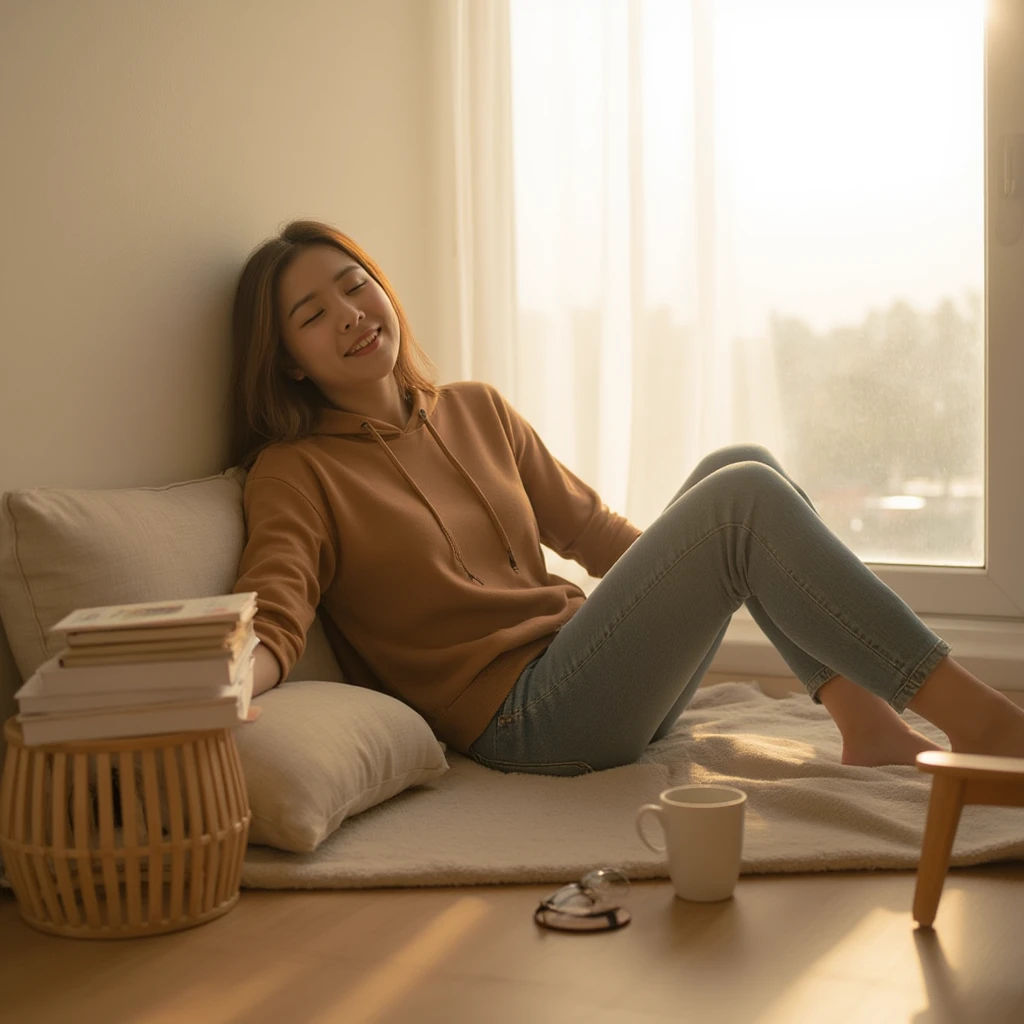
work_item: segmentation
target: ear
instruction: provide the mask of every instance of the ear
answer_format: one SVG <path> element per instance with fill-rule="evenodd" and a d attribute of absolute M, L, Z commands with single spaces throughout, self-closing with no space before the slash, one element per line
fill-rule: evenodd
<path fill-rule="evenodd" d="M 300 381 L 304 379 L 306 375 L 301 369 L 295 368 L 289 368 L 285 371 L 291 378 L 297 381 Z"/>

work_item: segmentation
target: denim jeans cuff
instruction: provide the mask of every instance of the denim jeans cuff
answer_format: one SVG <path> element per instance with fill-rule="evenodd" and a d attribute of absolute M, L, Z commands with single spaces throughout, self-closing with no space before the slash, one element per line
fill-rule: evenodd
<path fill-rule="evenodd" d="M 803 683 L 813 702 L 820 705 L 822 702 L 818 694 L 822 686 L 839 675 L 839 673 L 827 667 L 824 667 L 808 680 Z"/>
<path fill-rule="evenodd" d="M 915 695 L 940 662 L 949 655 L 951 648 L 949 644 L 941 639 L 937 639 L 935 644 L 918 664 L 914 670 L 893 697 L 889 704 L 901 715 L 909 702 Z"/>

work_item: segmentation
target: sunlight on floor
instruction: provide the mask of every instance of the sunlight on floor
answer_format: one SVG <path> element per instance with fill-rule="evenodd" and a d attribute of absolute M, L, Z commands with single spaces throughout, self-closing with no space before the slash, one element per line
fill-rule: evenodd
<path fill-rule="evenodd" d="M 346 991 L 340 991 L 337 999 L 306 1020 L 306 1024 L 324 1024 L 343 1021 L 347 1024 L 373 1024 L 435 968 L 451 949 L 468 936 L 492 909 L 480 898 L 461 898 L 434 918 L 416 935 Z M 125 1020 L 125 1024 L 178 1024 L 185 1019 L 194 1019 L 200 1007 L 203 1024 L 235 1024 L 247 1020 L 269 1000 L 291 989 L 306 989 L 311 965 L 296 958 L 270 963 L 262 962 L 259 969 L 234 978 L 220 975 L 204 983 L 187 985 L 172 997 Z"/>
<path fill-rule="evenodd" d="M 462 898 L 444 911 L 414 938 L 385 961 L 346 996 L 310 1020 L 307 1024 L 326 1024 L 343 1020 L 347 1024 L 372 1024 L 396 1003 L 438 963 L 450 949 L 465 938 L 482 920 L 491 909 L 484 900 L 477 898 Z"/>
<path fill-rule="evenodd" d="M 243 1020 L 276 993 L 289 987 L 305 969 L 301 963 L 280 961 L 272 964 L 266 964 L 232 984 L 227 977 L 215 977 L 204 983 L 188 985 L 158 1006 L 147 1008 L 124 1024 L 179 1024 L 183 1020 L 194 1019 L 197 1009 L 201 1007 L 201 1018 L 205 1024 L 229 1024 L 234 1021 Z"/>
<path fill-rule="evenodd" d="M 906 993 L 905 978 L 899 973 L 901 960 L 892 958 L 893 947 L 892 938 L 893 929 L 905 928 L 909 950 L 914 926 L 910 913 L 909 906 L 905 912 L 876 907 L 869 912 L 839 941 L 821 954 L 817 960 L 809 962 L 804 972 L 769 1006 L 764 1007 L 758 1024 L 782 1024 L 796 1020 L 810 1019 L 807 1013 L 824 992 L 829 992 L 830 1020 L 837 1023 L 846 1020 L 835 997 L 842 990 L 849 990 L 849 1011 L 854 1012 L 866 985 L 875 991 L 884 987 L 887 975 L 893 976 L 893 995 Z"/>

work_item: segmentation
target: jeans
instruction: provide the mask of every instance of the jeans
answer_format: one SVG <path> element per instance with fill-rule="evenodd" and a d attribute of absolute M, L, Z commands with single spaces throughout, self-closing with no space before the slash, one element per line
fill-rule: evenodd
<path fill-rule="evenodd" d="M 504 771 L 571 776 L 635 762 L 650 742 L 664 737 L 693 696 L 722 641 L 733 612 L 743 604 L 817 704 L 817 690 L 840 673 L 901 711 L 950 649 L 826 527 L 810 501 L 767 450 L 753 445 L 725 447 L 703 459 L 662 513 L 620 557 L 542 655 L 528 664 L 484 732 L 470 747 L 468 755 L 481 764 Z"/>

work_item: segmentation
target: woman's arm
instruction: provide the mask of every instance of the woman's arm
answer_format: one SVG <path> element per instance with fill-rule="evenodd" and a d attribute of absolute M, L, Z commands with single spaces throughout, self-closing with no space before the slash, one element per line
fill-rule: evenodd
<path fill-rule="evenodd" d="M 306 493 L 316 493 L 315 480 L 303 479 L 301 463 L 268 467 L 258 459 L 247 480 L 243 500 L 247 535 L 233 590 L 257 592 L 257 610 L 253 625 L 261 644 L 256 647 L 252 695 L 259 696 L 283 680 L 303 653 L 307 631 L 315 618 L 322 591 L 329 586 L 335 571 L 335 543 L 320 511 L 310 501 Z M 276 471 L 282 476 L 267 475 Z"/>

